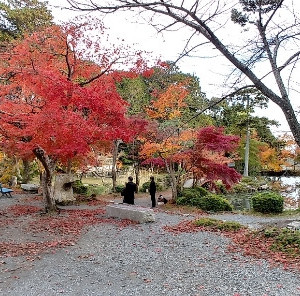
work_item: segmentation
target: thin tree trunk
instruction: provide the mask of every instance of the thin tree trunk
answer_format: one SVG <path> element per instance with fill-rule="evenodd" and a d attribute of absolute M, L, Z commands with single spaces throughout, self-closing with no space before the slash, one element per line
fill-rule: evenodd
<path fill-rule="evenodd" d="M 248 124 L 247 128 L 246 141 L 245 149 L 244 166 L 244 170 L 243 175 L 244 177 L 248 177 L 249 173 L 248 174 L 249 168 L 249 161 L 250 145 L 250 129 Z"/>
<path fill-rule="evenodd" d="M 29 177 L 30 171 L 30 161 L 26 159 L 23 159 L 23 167 L 22 182 L 24 183 L 28 183 L 30 180 L 30 175 Z"/>
<path fill-rule="evenodd" d="M 57 212 L 57 208 L 55 203 L 55 199 L 54 199 L 52 182 L 53 178 L 53 174 L 55 166 L 54 162 L 51 160 L 43 149 L 39 147 L 38 147 L 33 150 L 33 152 L 37 158 L 42 164 L 44 168 L 44 172 L 42 174 L 42 187 L 43 195 L 45 203 L 45 208 L 46 212 Z"/>
<path fill-rule="evenodd" d="M 139 191 L 140 179 L 140 166 L 138 162 L 135 162 L 134 168 L 135 172 L 135 176 L 137 188 L 137 192 Z"/>
<path fill-rule="evenodd" d="M 116 188 L 117 170 L 116 164 L 117 164 L 118 153 L 118 149 L 121 142 L 121 140 L 115 140 L 113 143 L 113 150 L 112 157 L 113 155 L 112 172 L 112 191 L 115 192 L 116 192 Z"/>
<path fill-rule="evenodd" d="M 178 196 L 177 191 L 177 182 L 173 165 L 172 161 L 169 166 L 168 162 L 167 162 L 165 158 L 164 160 L 166 167 L 167 171 L 169 174 L 171 178 L 171 182 L 172 196 L 172 200 L 176 200 Z"/>

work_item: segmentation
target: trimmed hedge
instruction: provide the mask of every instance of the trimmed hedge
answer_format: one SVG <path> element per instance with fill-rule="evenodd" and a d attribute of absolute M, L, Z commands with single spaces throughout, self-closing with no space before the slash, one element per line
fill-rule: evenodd
<path fill-rule="evenodd" d="M 204 210 L 207 211 L 215 211 L 213 212 L 222 211 L 232 211 L 233 209 L 232 205 L 229 202 L 229 201 L 222 197 L 214 194 L 211 194 L 207 196 L 201 198 L 199 202 L 199 207 Z"/>
<path fill-rule="evenodd" d="M 176 205 L 185 205 L 194 206 L 198 208 L 202 209 L 206 211 L 232 211 L 233 209 L 232 205 L 229 202 L 229 201 L 222 197 L 218 195 L 213 194 L 209 194 L 204 188 L 205 194 L 204 196 L 200 196 L 199 191 L 196 190 L 198 189 L 186 189 L 181 193 L 184 195 L 176 200 Z"/>
<path fill-rule="evenodd" d="M 205 189 L 201 187 L 195 187 L 191 188 L 186 188 L 182 190 L 181 197 L 179 197 L 176 201 L 176 203 L 179 205 L 187 205 L 199 207 L 200 199 L 205 196 L 207 196 L 209 192 Z"/>
<path fill-rule="evenodd" d="M 263 213 L 281 213 L 283 210 L 284 203 L 284 199 L 280 194 L 272 192 L 262 192 L 264 193 L 259 193 L 254 195 L 252 198 L 252 203 L 254 211 L 260 212 Z"/>

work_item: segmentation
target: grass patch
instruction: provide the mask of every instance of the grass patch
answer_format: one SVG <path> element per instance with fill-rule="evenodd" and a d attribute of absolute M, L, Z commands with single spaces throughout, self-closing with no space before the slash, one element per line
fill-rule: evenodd
<path fill-rule="evenodd" d="M 271 238 L 273 241 L 271 248 L 272 250 L 279 251 L 283 252 L 295 257 L 300 256 L 300 231 L 298 230 L 294 230 L 283 228 L 284 229 L 272 228 L 268 228 L 264 230 L 263 235 L 267 238 Z"/>
<path fill-rule="evenodd" d="M 215 219 L 209 218 L 201 218 L 199 219 L 194 221 L 194 225 L 198 227 L 208 227 L 213 229 L 217 229 L 223 231 L 237 231 L 245 227 L 240 224 L 241 223 L 230 221 L 223 221 Z"/>

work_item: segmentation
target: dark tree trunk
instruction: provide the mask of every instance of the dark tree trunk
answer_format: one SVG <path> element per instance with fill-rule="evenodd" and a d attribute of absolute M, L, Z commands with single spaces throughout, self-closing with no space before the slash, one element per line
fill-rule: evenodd
<path fill-rule="evenodd" d="M 45 203 L 45 208 L 46 212 L 57 212 L 57 208 L 55 202 L 53 188 L 52 183 L 54 170 L 55 168 L 55 163 L 51 160 L 43 149 L 39 147 L 38 147 L 33 150 L 34 154 L 37 158 L 42 164 L 44 168 L 44 173 L 43 171 L 41 181 L 43 195 Z"/>

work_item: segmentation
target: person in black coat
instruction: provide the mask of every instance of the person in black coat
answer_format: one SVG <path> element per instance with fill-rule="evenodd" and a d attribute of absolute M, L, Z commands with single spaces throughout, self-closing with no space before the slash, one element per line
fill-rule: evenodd
<path fill-rule="evenodd" d="M 152 208 L 156 207 L 156 201 L 155 197 L 156 191 L 156 184 L 154 180 L 154 178 L 152 175 L 150 178 L 150 183 L 149 190 L 151 198 L 152 204 Z"/>
<path fill-rule="evenodd" d="M 126 183 L 126 186 L 124 192 L 124 197 L 123 202 L 129 204 L 134 204 L 134 193 L 138 192 L 137 191 L 137 187 L 135 183 L 133 183 L 133 179 L 130 175 L 128 178 L 128 183 Z"/>

